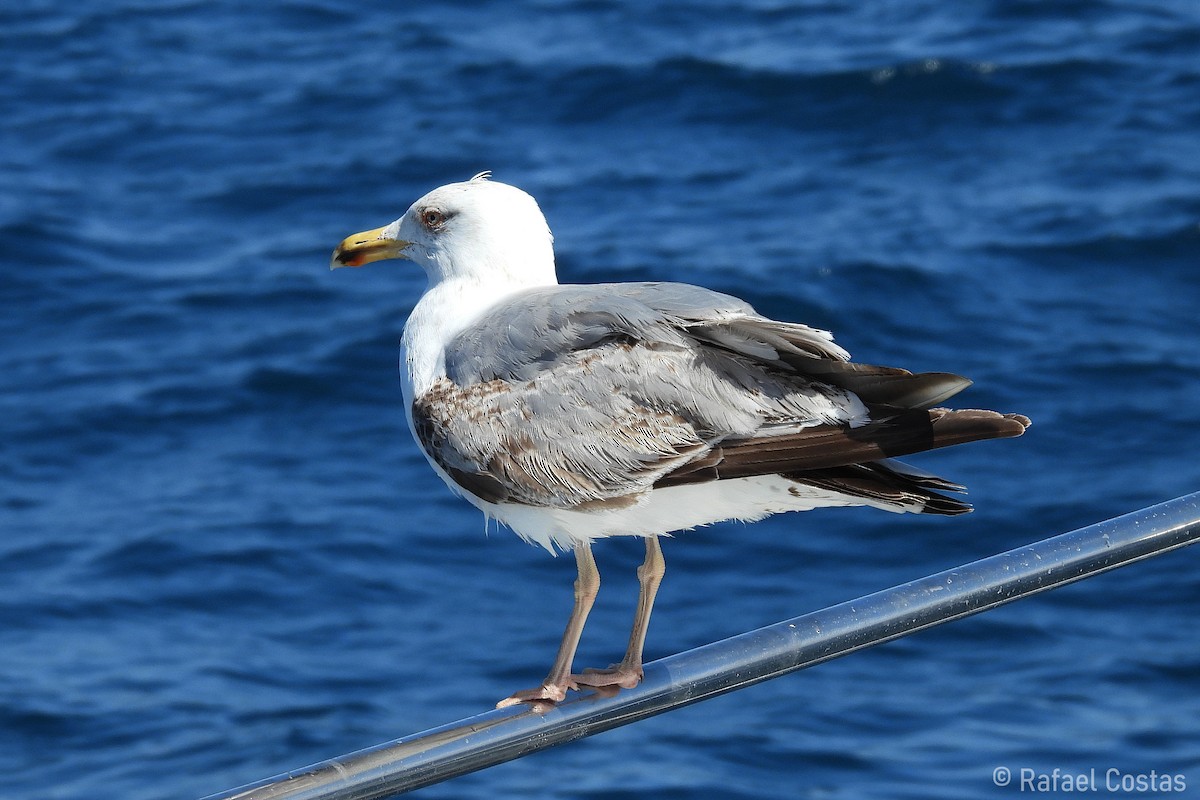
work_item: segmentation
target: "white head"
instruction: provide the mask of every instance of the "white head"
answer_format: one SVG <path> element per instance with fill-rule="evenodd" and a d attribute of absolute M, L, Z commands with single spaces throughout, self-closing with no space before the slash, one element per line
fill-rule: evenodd
<path fill-rule="evenodd" d="M 424 269 L 432 286 L 447 280 L 463 280 L 512 288 L 556 284 L 551 232 L 534 198 L 518 188 L 489 180 L 486 171 L 468 181 L 441 186 L 416 201 L 401 218 L 386 226 L 347 237 L 334 251 L 330 267 L 355 266 L 390 258 L 409 258 Z"/>

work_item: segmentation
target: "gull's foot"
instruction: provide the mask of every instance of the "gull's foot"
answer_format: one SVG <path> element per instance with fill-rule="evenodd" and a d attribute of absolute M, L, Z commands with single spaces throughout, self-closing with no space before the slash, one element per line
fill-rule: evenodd
<path fill-rule="evenodd" d="M 539 705 L 544 706 L 552 705 L 563 700 L 568 689 L 577 689 L 575 682 L 576 676 L 571 676 L 570 680 L 564 684 L 547 683 L 537 688 L 519 691 L 513 694 L 497 703 L 496 708 L 504 708 L 523 703 L 533 703 L 536 711 Z"/>
<path fill-rule="evenodd" d="M 613 665 L 606 669 L 585 669 L 582 674 L 572 676 L 573 681 L 580 687 L 589 687 L 599 689 L 613 689 L 622 688 L 631 689 L 637 686 L 643 678 L 643 668 L 639 665 L 635 666 L 622 663 Z"/>

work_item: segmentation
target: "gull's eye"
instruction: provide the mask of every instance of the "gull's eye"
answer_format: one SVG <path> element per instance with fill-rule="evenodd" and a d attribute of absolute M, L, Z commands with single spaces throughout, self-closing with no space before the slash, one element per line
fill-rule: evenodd
<path fill-rule="evenodd" d="M 431 230 L 437 229 L 443 225 L 447 218 L 444 213 L 436 209 L 428 209 L 423 211 L 420 218 L 424 226 Z"/>

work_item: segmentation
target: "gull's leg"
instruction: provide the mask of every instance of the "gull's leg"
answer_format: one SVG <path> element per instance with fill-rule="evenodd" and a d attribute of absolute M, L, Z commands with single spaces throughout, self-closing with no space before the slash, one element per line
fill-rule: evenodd
<path fill-rule="evenodd" d="M 665 563 L 657 536 L 646 537 L 646 559 L 637 571 L 640 587 L 639 598 L 626 654 L 620 663 L 604 670 L 587 669 L 583 674 L 574 676 L 575 683 L 580 686 L 634 688 L 643 677 L 642 661 L 644 644 L 652 609 L 659 586 L 665 573 Z"/>
<path fill-rule="evenodd" d="M 576 546 L 574 551 L 577 564 L 578 576 L 574 584 L 574 605 L 555 661 L 542 686 L 534 689 L 519 691 L 497 704 L 498 709 L 522 702 L 557 702 L 563 700 L 567 689 L 577 689 L 571 670 L 577 646 L 600 585 L 600 576 L 588 542 Z"/>

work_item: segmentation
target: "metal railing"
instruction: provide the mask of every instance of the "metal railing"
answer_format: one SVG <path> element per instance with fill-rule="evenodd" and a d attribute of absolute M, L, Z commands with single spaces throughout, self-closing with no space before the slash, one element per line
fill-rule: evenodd
<path fill-rule="evenodd" d="M 500 763 L 558 744 L 579 739 L 804 668 L 1193 543 L 1200 538 L 1200 493 L 1196 493 L 840 604 L 647 664 L 642 684 L 604 699 L 594 692 L 578 694 L 540 714 L 526 706 L 496 710 L 205 798 L 212 800 L 379 800 Z"/>

